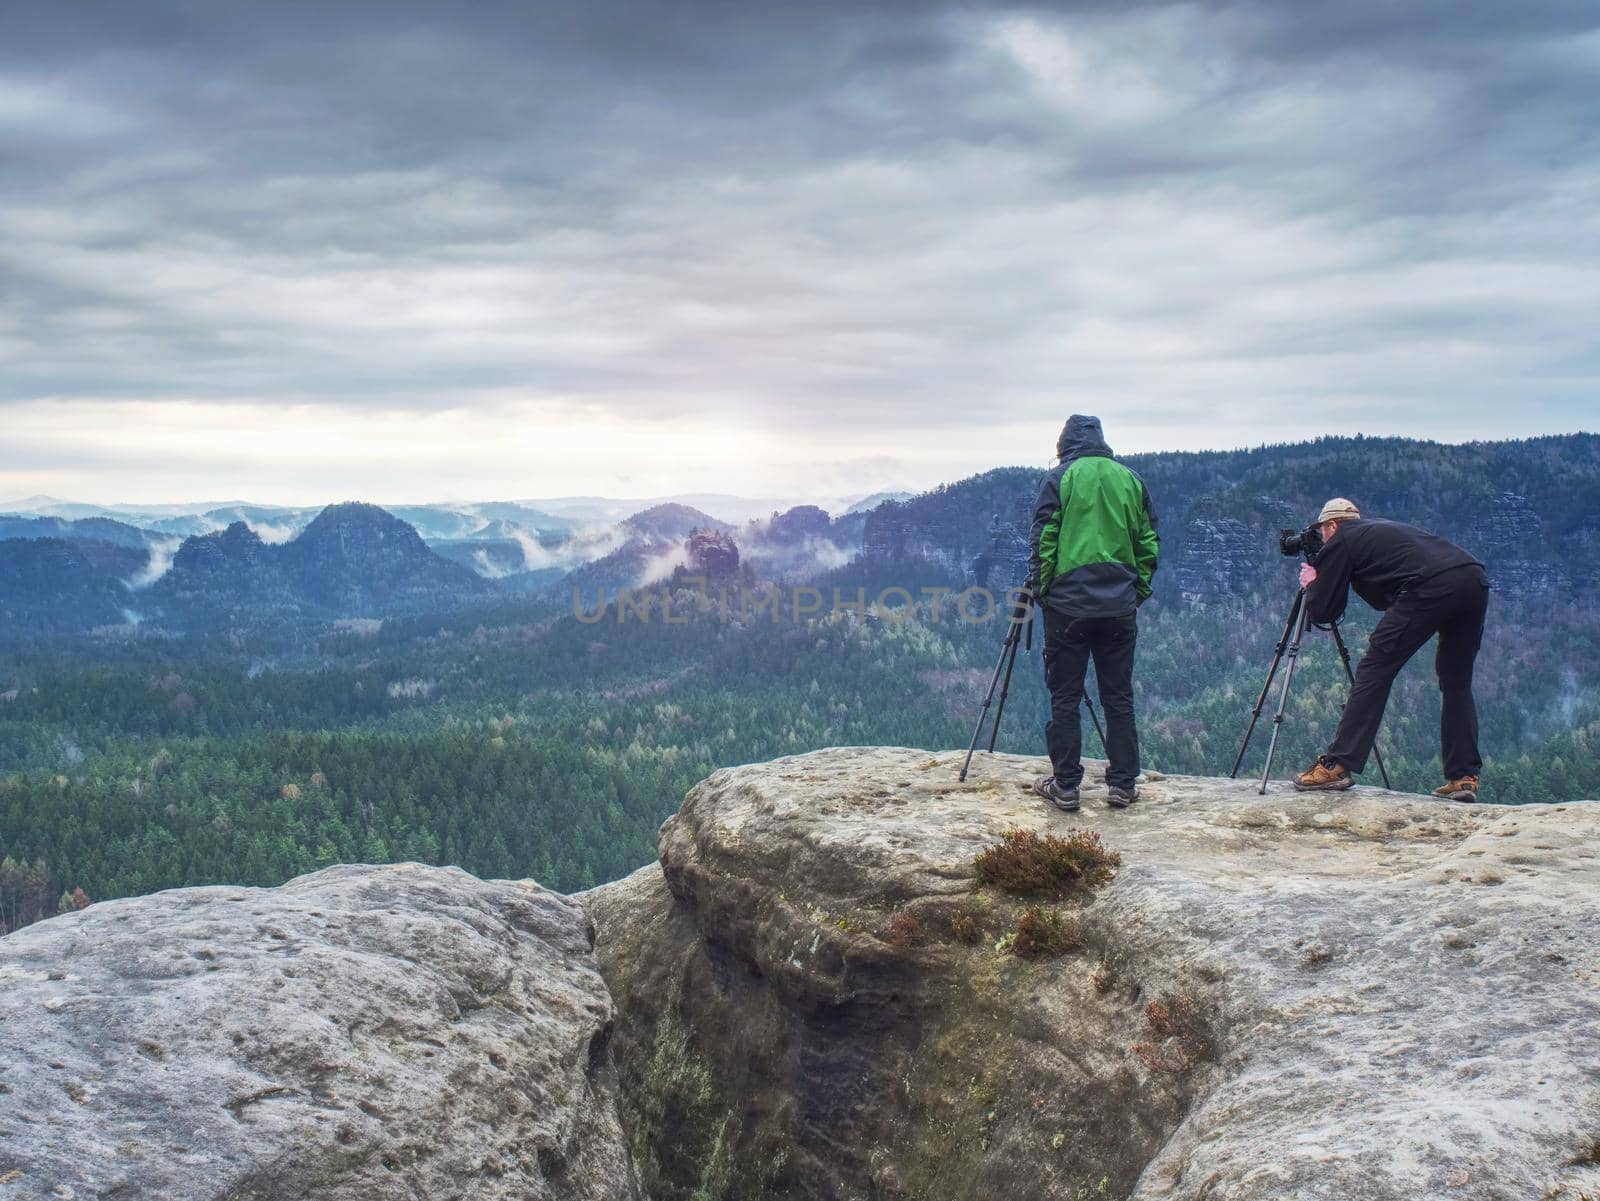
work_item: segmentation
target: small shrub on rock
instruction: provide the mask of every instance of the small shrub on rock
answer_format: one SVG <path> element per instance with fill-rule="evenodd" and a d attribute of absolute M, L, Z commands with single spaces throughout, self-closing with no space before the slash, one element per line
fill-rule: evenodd
<path fill-rule="evenodd" d="M 1182 1047 L 1171 1048 L 1162 1046 L 1147 1040 L 1134 1043 L 1130 1049 L 1132 1053 L 1149 1071 L 1164 1074 L 1181 1074 L 1194 1064 Z"/>
<path fill-rule="evenodd" d="M 1058 910 L 1031 906 L 1020 915 L 1009 948 L 1013 954 L 1027 959 L 1062 954 L 1081 947 L 1084 941 L 1080 924 L 1076 920 L 1066 917 Z"/>
<path fill-rule="evenodd" d="M 969 910 L 963 909 L 951 914 L 948 925 L 951 936 L 957 941 L 969 945 L 975 945 L 983 935 L 976 914 Z"/>
<path fill-rule="evenodd" d="M 1146 1006 L 1145 1015 L 1148 1026 L 1157 1037 L 1164 1038 L 1185 1035 L 1194 1023 L 1194 1007 L 1192 998 L 1186 994 L 1180 994 L 1174 997 L 1152 1000 Z"/>
<path fill-rule="evenodd" d="M 1183 1072 L 1212 1055 L 1212 1037 L 1189 994 L 1179 994 L 1153 1000 L 1146 1005 L 1145 1020 L 1153 1039 L 1136 1043 L 1129 1049 L 1150 1071 L 1174 1074 Z"/>
<path fill-rule="evenodd" d="M 974 865 L 979 881 L 1019 895 L 1061 898 L 1075 890 L 1096 888 L 1110 882 L 1122 860 L 1120 854 L 1105 848 L 1098 833 L 1073 828 L 1064 837 L 1021 830 L 1004 831 L 1000 842 L 988 847 L 975 858 Z"/>
<path fill-rule="evenodd" d="M 886 928 L 886 940 L 893 946 L 899 949 L 909 948 L 921 940 L 922 934 L 920 924 L 914 915 L 904 910 L 895 914 L 889 921 Z"/>

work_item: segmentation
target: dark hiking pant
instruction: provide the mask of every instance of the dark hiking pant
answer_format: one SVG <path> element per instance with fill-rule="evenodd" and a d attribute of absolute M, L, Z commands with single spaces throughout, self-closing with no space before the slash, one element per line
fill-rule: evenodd
<path fill-rule="evenodd" d="M 1377 624 L 1355 674 L 1355 680 L 1337 730 L 1325 756 L 1356 774 L 1363 770 L 1375 741 L 1394 679 L 1404 665 L 1428 639 L 1437 634 L 1436 672 L 1441 693 L 1441 750 L 1443 771 L 1448 780 L 1480 775 L 1482 765 L 1478 744 L 1478 724 L 1472 688 L 1474 666 L 1484 628 L 1489 587 L 1485 571 L 1475 564 L 1442 572 L 1403 593 Z"/>
<path fill-rule="evenodd" d="M 1094 661 L 1108 747 L 1107 785 L 1131 789 L 1140 771 L 1138 742 L 1133 707 L 1133 671 L 1138 625 L 1134 614 L 1112 618 L 1070 618 L 1044 608 L 1043 666 L 1046 684 L 1050 694 L 1050 718 L 1044 731 L 1056 782 L 1065 789 L 1078 788 L 1084 774 L 1081 759 L 1081 708 L 1088 662 Z"/>

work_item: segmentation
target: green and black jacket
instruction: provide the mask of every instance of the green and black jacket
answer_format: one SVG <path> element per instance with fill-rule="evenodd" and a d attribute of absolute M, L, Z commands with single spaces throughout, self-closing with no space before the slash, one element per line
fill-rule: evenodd
<path fill-rule="evenodd" d="M 1148 491 L 1139 476 L 1113 459 L 1096 417 L 1073 416 L 1067 423 L 1057 447 L 1061 462 L 1042 478 L 1032 524 L 1029 581 L 1042 604 L 1062 615 L 1077 617 L 1111 617 L 1129 615 L 1149 596 L 1160 549 L 1155 512 Z"/>

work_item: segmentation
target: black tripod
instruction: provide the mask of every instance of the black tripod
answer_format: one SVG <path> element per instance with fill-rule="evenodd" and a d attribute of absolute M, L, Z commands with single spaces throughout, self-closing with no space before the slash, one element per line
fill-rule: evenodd
<path fill-rule="evenodd" d="M 1284 716 L 1289 692 L 1303 636 L 1310 623 L 1305 589 L 1301 587 L 1294 599 L 1265 682 L 1252 711 L 1252 715 L 1230 776 L 1236 778 L 1281 662 L 1287 657 L 1288 665 L 1284 674 L 1273 722 L 1273 729 L 1258 793 L 1265 794 Z M 1350 656 L 1336 621 L 1329 627 L 1348 680 L 1353 686 L 1354 676 Z M 1392 788 L 1380 751 L 1374 745 L 1373 752 L 1386 788 Z"/>
<path fill-rule="evenodd" d="M 977 724 L 958 779 L 963 782 L 967 777 L 972 759 L 986 722 L 998 685 L 999 691 L 999 704 L 995 711 L 987 747 L 989 753 L 994 751 L 1019 645 L 1031 652 L 1034 610 L 1031 602 L 1027 607 L 1027 618 L 1025 624 L 1021 619 L 1020 611 L 1013 616 L 990 684 L 984 699 Z M 1104 748 L 1105 736 L 1096 710 L 1086 694 L 1083 699 Z"/>

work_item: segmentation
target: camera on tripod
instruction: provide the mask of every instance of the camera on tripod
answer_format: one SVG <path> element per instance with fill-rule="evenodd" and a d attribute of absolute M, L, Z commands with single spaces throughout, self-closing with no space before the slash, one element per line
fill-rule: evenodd
<path fill-rule="evenodd" d="M 1302 587 L 1294 598 L 1263 687 L 1251 712 L 1251 718 L 1230 775 L 1236 778 L 1281 664 L 1287 659 L 1287 667 L 1283 674 L 1271 737 L 1258 791 L 1265 794 L 1303 637 L 1312 624 L 1306 589 Z M 1324 547 L 1324 541 L 1319 525 L 1313 524 L 1299 531 L 1282 529 L 1279 536 L 1279 552 L 1286 557 L 1303 556 L 1307 563 L 1314 565 Z M 1349 654 L 1337 622 L 1328 626 L 1349 683 L 1354 687 L 1355 679 Z M 1373 751 L 1386 788 L 1391 786 L 1381 753 L 1374 745 Z"/>
<path fill-rule="evenodd" d="M 1306 563 L 1314 565 L 1323 547 L 1323 539 L 1320 527 L 1311 525 L 1302 530 L 1280 529 L 1279 544 L 1280 553 L 1286 557 L 1294 557 L 1303 555 Z"/>

